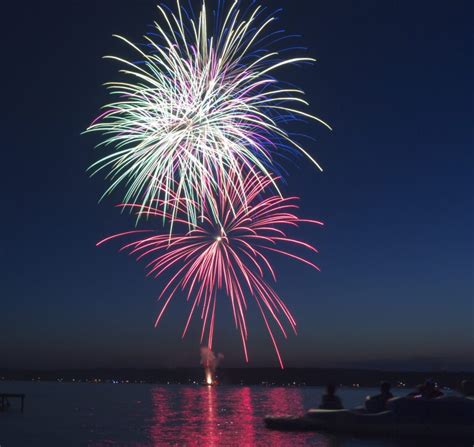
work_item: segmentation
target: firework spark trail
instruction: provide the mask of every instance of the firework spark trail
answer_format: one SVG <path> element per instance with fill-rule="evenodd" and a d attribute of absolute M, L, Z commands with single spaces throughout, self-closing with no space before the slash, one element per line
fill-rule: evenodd
<path fill-rule="evenodd" d="M 198 226 L 182 233 L 152 234 L 125 245 L 120 249 L 128 251 L 139 260 L 147 257 L 151 258 L 147 265 L 148 275 L 156 278 L 166 273 L 171 276 L 158 298 L 164 302 L 156 320 L 157 326 L 172 299 L 179 290 L 184 291 L 191 308 L 183 333 L 184 338 L 194 314 L 200 309 L 200 317 L 202 321 L 201 342 L 207 337 L 207 346 L 212 349 L 218 291 L 224 292 L 230 300 L 235 325 L 240 333 L 245 358 L 248 362 L 247 346 L 248 332 L 245 316 L 248 306 L 246 295 L 254 298 L 270 335 L 281 367 L 283 364 L 271 322 L 276 325 L 286 339 L 287 333 L 284 327 L 285 320 L 296 334 L 296 323 L 287 306 L 265 279 L 268 274 L 276 281 L 276 275 L 268 257 L 269 253 L 276 252 L 297 260 L 319 270 L 318 266 L 307 259 L 291 252 L 287 247 L 298 246 L 317 253 L 316 249 L 308 243 L 287 236 L 286 229 L 304 222 L 322 225 L 319 221 L 301 219 L 296 216 L 296 198 L 283 198 L 276 194 L 267 196 L 263 194 L 276 179 L 248 174 L 243 180 L 247 201 L 246 207 L 241 203 L 238 190 L 228 187 L 236 182 L 232 178 L 227 185 L 221 185 L 214 196 L 208 196 Z M 159 202 L 156 207 L 133 204 L 119 205 L 134 210 L 143 215 L 170 218 Z M 178 216 L 185 215 L 187 209 L 182 199 L 172 195 L 171 204 L 179 211 L 174 222 L 187 228 L 187 220 Z M 135 230 L 107 237 L 96 245 L 100 245 L 113 239 L 154 230 Z M 210 208 L 218 210 L 219 216 L 216 220 Z"/>
<path fill-rule="evenodd" d="M 155 22 L 154 35 L 145 37 L 147 46 L 137 46 L 121 36 L 117 36 L 137 52 L 141 61 L 133 62 L 118 57 L 108 56 L 124 65 L 121 72 L 128 76 L 129 82 L 112 82 L 107 84 L 111 94 L 116 98 L 85 132 L 99 132 L 105 138 L 99 146 L 114 146 L 114 151 L 97 161 L 90 168 L 93 174 L 106 169 L 111 183 L 104 196 L 123 184 L 126 188 L 124 203 L 139 204 L 141 210 L 159 204 L 172 222 L 178 214 L 178 199 L 184 198 L 185 216 L 191 227 L 196 226 L 205 206 L 205 197 L 212 195 L 224 184 L 237 192 L 232 202 L 241 202 L 245 207 L 249 201 L 244 183 L 244 175 L 253 175 L 255 179 L 264 177 L 273 182 L 273 189 L 278 192 L 278 186 L 274 183 L 275 157 L 286 145 L 304 154 L 319 168 L 314 158 L 280 126 L 297 117 L 314 119 L 328 127 L 326 123 L 299 108 L 307 105 L 301 90 L 283 87 L 272 75 L 279 67 L 314 60 L 306 57 L 282 58 L 281 54 L 267 50 L 264 44 L 272 35 L 268 30 L 275 17 L 263 17 L 264 9 L 259 6 L 249 13 L 242 13 L 236 0 L 219 19 L 219 13 L 213 25 L 209 19 L 204 1 L 197 18 L 191 18 L 177 0 L 176 13 L 158 6 L 164 25 Z M 216 221 L 220 211 L 211 205 L 209 210 Z"/>

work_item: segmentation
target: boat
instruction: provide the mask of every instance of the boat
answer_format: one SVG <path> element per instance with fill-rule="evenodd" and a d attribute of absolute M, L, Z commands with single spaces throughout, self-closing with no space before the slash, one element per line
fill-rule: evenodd
<path fill-rule="evenodd" d="M 399 411 L 399 407 L 407 409 L 406 400 L 403 398 L 398 404 L 393 404 L 391 409 L 378 413 L 369 413 L 363 409 L 324 410 L 318 409 L 309 409 L 306 414 L 299 416 L 290 415 L 276 416 L 266 416 L 264 420 L 266 426 L 271 429 L 290 431 L 319 431 L 361 436 L 416 437 L 430 437 L 456 439 L 469 439 L 474 443 L 474 413 L 472 404 L 449 401 L 439 401 L 408 403 L 409 410 L 404 413 Z"/>

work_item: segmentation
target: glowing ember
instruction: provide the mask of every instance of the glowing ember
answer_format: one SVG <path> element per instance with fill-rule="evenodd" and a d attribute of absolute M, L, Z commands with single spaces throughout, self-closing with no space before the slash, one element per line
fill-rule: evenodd
<path fill-rule="evenodd" d="M 204 368 L 205 374 L 205 381 L 208 386 L 212 386 L 216 383 L 214 379 L 215 377 L 215 372 L 220 362 L 224 357 L 221 353 L 215 355 L 213 351 L 206 346 L 202 346 L 200 350 L 201 364 Z"/>
<path fill-rule="evenodd" d="M 210 369 L 206 369 L 205 371 L 206 379 L 206 384 L 210 386 L 213 384 L 213 380 L 211 371 Z"/>

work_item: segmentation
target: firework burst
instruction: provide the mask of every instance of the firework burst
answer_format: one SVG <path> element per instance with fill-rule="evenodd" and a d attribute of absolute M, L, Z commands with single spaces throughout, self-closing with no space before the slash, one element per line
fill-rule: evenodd
<path fill-rule="evenodd" d="M 221 184 L 215 195 L 207 197 L 198 226 L 181 234 L 177 233 L 148 235 L 125 245 L 121 249 L 137 256 L 137 260 L 148 258 L 147 270 L 149 276 L 158 277 L 168 273 L 169 279 L 159 297 L 163 304 L 155 322 L 157 326 L 175 294 L 180 291 L 184 293 L 191 307 L 183 333 L 184 338 L 193 317 L 197 312 L 202 320 L 201 343 L 205 338 L 208 346 L 212 350 L 218 295 L 225 294 L 229 298 L 236 327 L 240 333 L 245 357 L 248 362 L 247 346 L 248 332 L 245 315 L 249 305 L 248 298 L 254 299 L 261 314 L 274 346 L 280 365 L 283 365 L 272 325 L 276 326 L 286 339 L 287 333 L 285 325 L 296 333 L 296 323 L 288 308 L 267 281 L 267 276 L 276 281 L 276 275 L 268 254 L 277 253 L 299 261 L 319 270 L 318 266 L 309 260 L 289 251 L 291 246 L 298 246 L 311 252 L 318 252 L 313 246 L 305 242 L 289 237 L 285 231 L 304 222 L 322 225 L 319 221 L 301 219 L 296 216 L 296 198 L 283 198 L 277 194 L 263 195 L 265 189 L 270 187 L 274 179 L 257 175 L 248 175 L 243 178 L 243 185 L 247 199 L 247 206 L 243 205 L 236 190 Z M 170 218 L 159 202 L 157 206 L 145 206 L 133 204 L 119 206 L 132 208 L 142 215 Z M 187 228 L 187 220 L 178 216 L 186 213 L 187 208 L 179 197 L 173 196 L 170 203 L 179 211 L 174 222 Z M 134 230 L 109 237 L 97 243 L 100 245 L 115 238 L 141 234 L 146 230 Z M 211 209 L 218 210 L 217 220 Z M 230 185 L 236 183 L 232 178 Z"/>
<path fill-rule="evenodd" d="M 90 126 L 86 132 L 99 132 L 105 137 L 99 146 L 114 147 L 113 151 L 96 162 L 90 168 L 93 174 L 105 169 L 110 184 L 104 196 L 123 184 L 126 188 L 124 202 L 140 206 L 141 212 L 160 203 L 165 215 L 173 221 L 179 212 L 178 205 L 185 208 L 185 219 L 194 227 L 206 206 L 216 219 L 220 212 L 213 204 L 205 203 L 206 197 L 222 193 L 222 184 L 235 191 L 231 202 L 246 207 L 249 201 L 244 176 L 250 175 L 255 180 L 264 176 L 278 192 L 273 175 L 276 171 L 275 156 L 287 147 L 304 154 L 317 166 L 315 159 L 283 129 L 284 124 L 297 117 L 314 119 L 329 127 L 324 122 L 301 109 L 306 104 L 301 90 L 285 87 L 273 77 L 275 70 L 285 65 L 313 61 L 305 57 L 284 58 L 279 52 L 266 50 L 275 34 L 268 30 L 275 17 L 267 17 L 260 6 L 247 13 L 241 12 L 238 0 L 230 4 L 225 13 L 208 14 L 205 1 L 195 19 L 178 2 L 175 13 L 158 5 L 163 25 L 154 23 L 154 32 L 147 36 L 145 45 L 135 45 L 123 37 L 117 36 L 136 51 L 140 61 L 130 61 L 117 57 L 109 56 L 123 65 L 122 71 L 129 81 L 108 83 L 109 92 L 116 98 Z"/>

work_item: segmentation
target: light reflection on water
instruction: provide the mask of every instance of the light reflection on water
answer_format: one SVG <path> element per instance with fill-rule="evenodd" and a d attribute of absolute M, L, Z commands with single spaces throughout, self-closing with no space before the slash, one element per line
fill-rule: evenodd
<path fill-rule="evenodd" d="M 263 427 L 262 416 L 271 413 L 280 413 L 303 412 L 303 403 L 301 393 L 298 389 L 234 387 L 186 387 L 176 388 L 174 398 L 170 399 L 169 390 L 163 387 L 156 387 L 152 392 L 152 406 L 155 417 L 150 429 L 150 438 L 156 446 L 160 443 L 182 445 L 206 445 L 210 447 L 225 445 L 284 445 L 284 439 L 286 435 L 279 432 L 269 432 Z M 174 400 L 181 402 L 179 406 L 173 405 Z"/>
<path fill-rule="evenodd" d="M 341 437 L 309 432 L 291 433 L 266 430 L 262 418 L 267 414 L 302 414 L 306 408 L 317 405 L 323 389 L 314 387 L 300 388 L 231 387 L 130 385 L 11 382 L 0 382 L 0 392 L 23 392 L 27 394 L 24 415 L 14 411 L 0 414 L 0 445 L 5 447 L 26 446 L 83 446 L 106 447 L 128 446 L 139 447 L 176 445 L 175 446 L 267 446 L 368 447 L 412 447 L 440 445 L 431 441 L 425 444 L 414 441 L 403 441 Z M 366 395 L 377 391 L 369 389 L 341 389 L 340 394 L 347 408 L 360 404 Z"/>

